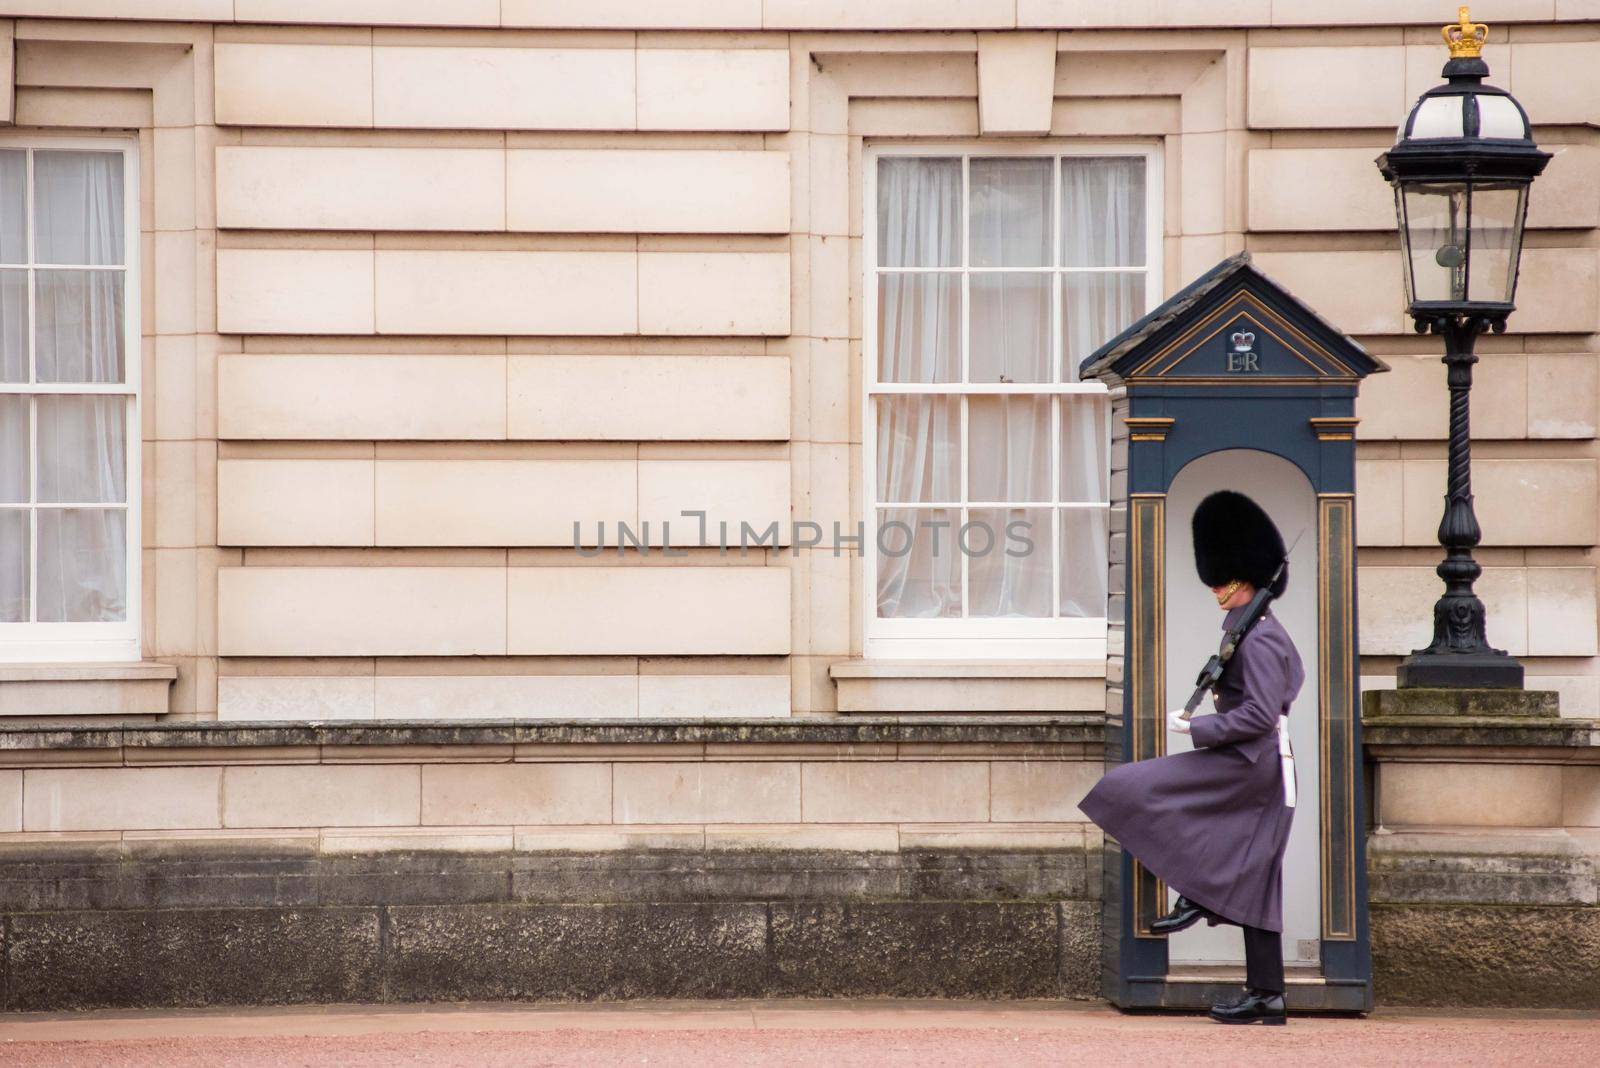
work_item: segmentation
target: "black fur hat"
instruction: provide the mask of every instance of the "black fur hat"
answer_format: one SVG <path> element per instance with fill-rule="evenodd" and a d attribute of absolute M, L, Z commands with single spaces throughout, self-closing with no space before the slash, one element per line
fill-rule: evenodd
<path fill-rule="evenodd" d="M 1211 587 L 1223 586 L 1234 580 L 1246 581 L 1260 588 L 1267 586 L 1286 552 L 1281 534 L 1265 511 L 1247 495 L 1230 490 L 1221 490 L 1208 495 L 1196 508 L 1192 521 L 1193 542 L 1197 572 L 1202 582 Z M 1273 597 L 1282 597 L 1287 585 L 1288 571 L 1287 566 L 1272 590 Z"/>

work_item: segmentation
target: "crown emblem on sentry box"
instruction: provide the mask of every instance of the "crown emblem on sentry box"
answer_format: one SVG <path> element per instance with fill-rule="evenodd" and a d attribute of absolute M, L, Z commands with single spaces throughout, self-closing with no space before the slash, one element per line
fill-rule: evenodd
<path fill-rule="evenodd" d="M 1230 341 L 1235 352 L 1247 352 L 1252 349 L 1255 339 L 1255 333 L 1248 331 L 1239 331 L 1231 334 Z"/>

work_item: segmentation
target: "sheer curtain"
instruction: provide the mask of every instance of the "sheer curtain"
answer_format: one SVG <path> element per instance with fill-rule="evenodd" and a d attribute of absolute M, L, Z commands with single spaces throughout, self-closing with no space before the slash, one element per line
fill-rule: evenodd
<path fill-rule="evenodd" d="M 877 194 L 879 382 L 901 384 L 1027 384 L 1077 381 L 1076 362 L 1137 316 L 1144 304 L 1144 159 L 1063 157 L 1059 188 L 1053 184 L 1056 163 L 1050 156 L 974 157 L 967 162 L 966 190 L 959 158 L 891 156 L 879 160 Z M 1107 408 L 1104 396 L 1018 393 L 953 395 L 878 394 L 875 407 L 879 617 L 887 618 L 1049 618 L 1058 589 L 1062 616 L 1104 616 L 1107 584 Z M 1053 285 L 1061 285 L 1061 349 L 1053 350 Z M 1059 421 L 1061 467 L 1052 471 L 1052 436 Z M 965 590 L 957 537 L 967 523 Z M 962 275 L 966 277 L 969 315 L 962 321 Z M 968 367 L 961 368 L 962 331 L 966 332 Z"/>
<path fill-rule="evenodd" d="M 29 501 L 29 399 L 18 394 L 0 394 L 0 622 L 16 622 L 28 619 L 29 515 L 26 506 Z M 0 383 L 16 384 L 28 382 L 26 195 L 26 151 L 4 150 L 0 152 L 0 264 L 25 266 L 0 270 Z"/>
<path fill-rule="evenodd" d="M 1139 157 L 1070 157 L 1062 159 L 1062 295 L 1063 381 L 1079 381 L 1078 368 L 1083 359 L 1142 314 L 1145 304 L 1145 271 L 1147 267 L 1145 160 Z M 1099 617 L 1107 612 L 1109 561 L 1109 507 L 1108 462 L 1109 415 L 1107 398 L 1094 394 L 1061 397 L 1061 502 L 1090 506 L 1060 508 L 1060 608 L 1062 616 Z"/>
<path fill-rule="evenodd" d="M 1041 383 L 1050 381 L 1052 190 L 1053 161 L 1048 157 L 973 158 L 970 163 L 970 219 L 972 247 L 970 350 L 973 383 Z M 1051 613 L 1051 518 L 1049 509 L 1018 505 L 1051 500 L 1050 399 L 1045 396 L 1013 395 L 973 395 L 968 398 L 968 501 L 996 506 L 971 508 L 966 516 L 972 532 L 967 542 L 970 615 L 985 617 L 1048 617 Z M 982 268 L 1011 268 L 990 273 Z"/>
<path fill-rule="evenodd" d="M 1143 268 L 1146 264 L 1144 159 L 1135 157 L 1087 157 L 1062 159 L 1062 266 L 1066 268 Z M 1078 381 L 1078 366 L 1084 358 L 1141 314 L 1144 304 L 1144 272 L 1138 271 L 1068 270 L 1062 274 L 1063 299 L 1064 381 Z"/>
<path fill-rule="evenodd" d="M 888 268 L 958 268 L 961 264 L 961 163 L 959 159 L 904 157 L 882 159 L 878 175 L 878 264 Z M 879 381 L 894 383 L 952 383 L 960 380 L 961 279 L 958 272 L 881 272 L 878 293 Z M 877 501 L 890 505 L 957 501 L 960 495 L 960 401 L 952 397 L 907 395 L 880 398 L 877 408 Z M 960 513 L 942 509 L 885 507 L 875 517 L 882 529 L 878 555 L 878 600 L 880 616 L 897 618 L 961 616 L 961 571 L 953 540 Z"/>
<path fill-rule="evenodd" d="M 35 543 L 30 549 L 28 509 L 0 509 L 0 618 L 15 622 L 30 618 L 28 599 L 30 556 L 35 599 L 30 617 L 40 622 L 109 622 L 127 618 L 127 394 L 79 394 L 72 385 L 125 383 L 123 156 L 117 152 L 39 150 L 33 152 L 33 213 L 18 210 L 25 199 L 12 191 L 25 177 L 26 153 L 0 162 L 0 209 L 10 218 L 0 230 L 6 263 L 32 264 L 34 302 L 27 308 L 27 269 L 7 271 L 3 292 L 5 380 L 29 382 L 28 320 L 32 320 L 31 380 L 41 388 L 31 396 L 10 394 L 0 406 L 0 503 L 32 504 Z M 32 258 L 28 258 L 28 236 L 13 219 L 31 222 Z"/>

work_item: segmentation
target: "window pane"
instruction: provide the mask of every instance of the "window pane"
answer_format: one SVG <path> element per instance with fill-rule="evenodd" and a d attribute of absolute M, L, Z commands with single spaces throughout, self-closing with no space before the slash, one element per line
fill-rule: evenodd
<path fill-rule="evenodd" d="M 27 263 L 26 238 L 24 225 L 26 198 L 25 182 L 26 168 L 26 152 L 18 150 L 0 150 L 0 262 L 13 264 Z"/>
<path fill-rule="evenodd" d="M 971 204 L 970 210 L 972 266 L 1048 266 L 1050 252 L 1051 164 L 1050 158 L 973 158 L 970 163 Z"/>
<path fill-rule="evenodd" d="M 1467 300 L 1466 254 L 1467 200 L 1466 185 L 1458 183 L 1407 186 L 1404 193 L 1404 207 L 1410 259 L 1409 268 L 1414 299 L 1422 301 Z"/>
<path fill-rule="evenodd" d="M 0 503 L 25 503 L 29 501 L 29 468 L 30 463 L 28 397 L 15 395 L 0 395 Z"/>
<path fill-rule="evenodd" d="M 39 545 L 38 620 L 46 622 L 106 622 L 123 620 L 126 614 L 124 590 L 126 578 L 125 512 L 121 510 L 44 508 L 37 511 Z"/>
<path fill-rule="evenodd" d="M 36 345 L 38 382 L 120 382 L 124 380 L 124 309 L 122 272 L 41 270 L 35 273 L 37 312 Z"/>
<path fill-rule="evenodd" d="M 1035 501 L 1048 500 L 1051 456 L 1049 398 L 1030 396 L 974 396 L 969 399 L 968 499 L 975 501 Z"/>
<path fill-rule="evenodd" d="M 41 396 L 36 400 L 39 501 L 50 503 L 78 503 L 95 502 L 122 503 L 126 502 L 125 398 L 118 396 Z"/>
<path fill-rule="evenodd" d="M 873 533 L 877 540 L 877 614 L 882 618 L 948 618 L 961 616 L 961 565 L 956 543 L 960 512 L 946 509 L 880 509 L 878 529 Z"/>
<path fill-rule="evenodd" d="M 1473 301 L 1511 301 L 1516 254 L 1516 224 L 1521 215 L 1525 186 L 1510 185 L 1497 188 L 1479 184 L 1473 189 L 1469 263 L 1468 293 Z"/>
<path fill-rule="evenodd" d="M 881 502 L 937 502 L 959 500 L 960 424 L 959 399 L 918 396 L 884 396 L 877 400 L 877 500 Z"/>
<path fill-rule="evenodd" d="M 1061 462 L 1060 501 L 1104 502 L 1109 500 L 1109 469 L 1107 455 L 1109 428 L 1109 400 L 1105 395 L 1061 396 Z"/>
<path fill-rule="evenodd" d="M 882 382 L 907 383 L 958 382 L 960 374 L 960 275 L 952 274 L 884 274 L 879 277 L 878 335 L 879 339 L 879 375 Z"/>
<path fill-rule="evenodd" d="M 973 273 L 970 280 L 971 337 L 969 342 L 970 381 L 987 383 L 1010 382 L 1043 382 L 1049 380 L 1048 353 L 1051 315 L 1048 273 Z"/>
<path fill-rule="evenodd" d="M 959 266 L 961 259 L 961 162 L 952 158 L 881 157 L 878 164 L 878 250 L 880 266 L 899 267 Z"/>
<path fill-rule="evenodd" d="M 0 622 L 23 622 L 28 620 L 28 573 L 29 567 L 28 510 L 0 508 Z"/>
<path fill-rule="evenodd" d="M 28 321 L 27 270 L 0 270 L 0 382 L 26 382 L 28 378 Z"/>
<path fill-rule="evenodd" d="M 1144 266 L 1146 257 L 1145 200 L 1145 169 L 1142 157 L 1062 158 L 1062 245 L 1063 267 Z"/>
<path fill-rule="evenodd" d="M 1122 272 L 1118 273 L 1075 273 L 1062 276 L 1062 332 L 1065 362 L 1063 376 L 1066 381 L 1079 381 L 1078 369 L 1083 359 L 1139 317 L 1144 310 L 1144 274 Z"/>
<path fill-rule="evenodd" d="M 34 188 L 35 254 L 38 263 L 114 265 L 124 264 L 123 219 L 123 158 L 121 153 L 97 152 L 36 151 L 34 155 Z"/>
<path fill-rule="evenodd" d="M 1069 618 L 1102 618 L 1107 616 L 1109 561 L 1109 510 L 1105 508 L 1061 508 L 1061 616 Z"/>
<path fill-rule="evenodd" d="M 1046 509 L 972 509 L 961 543 L 968 556 L 972 617 L 1047 617 L 1051 614 L 1052 540 L 1050 512 Z"/>

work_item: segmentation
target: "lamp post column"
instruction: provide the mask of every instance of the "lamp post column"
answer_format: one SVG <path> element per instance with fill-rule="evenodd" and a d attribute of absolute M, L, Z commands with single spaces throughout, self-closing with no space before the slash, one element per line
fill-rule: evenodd
<path fill-rule="evenodd" d="M 1481 539 L 1471 488 L 1469 402 L 1477 336 L 1489 325 L 1476 316 L 1452 316 L 1433 321 L 1432 329 L 1444 337 L 1449 401 L 1448 471 L 1444 508 L 1437 532 L 1438 540 L 1447 553 L 1436 569 L 1446 588 L 1435 604 L 1433 643 L 1414 652 L 1399 665 L 1397 682 L 1401 687 L 1430 686 L 1520 687 L 1523 683 L 1523 666 L 1504 651 L 1490 646 L 1486 637 L 1486 609 L 1473 587 L 1482 571 L 1472 552 Z"/>

